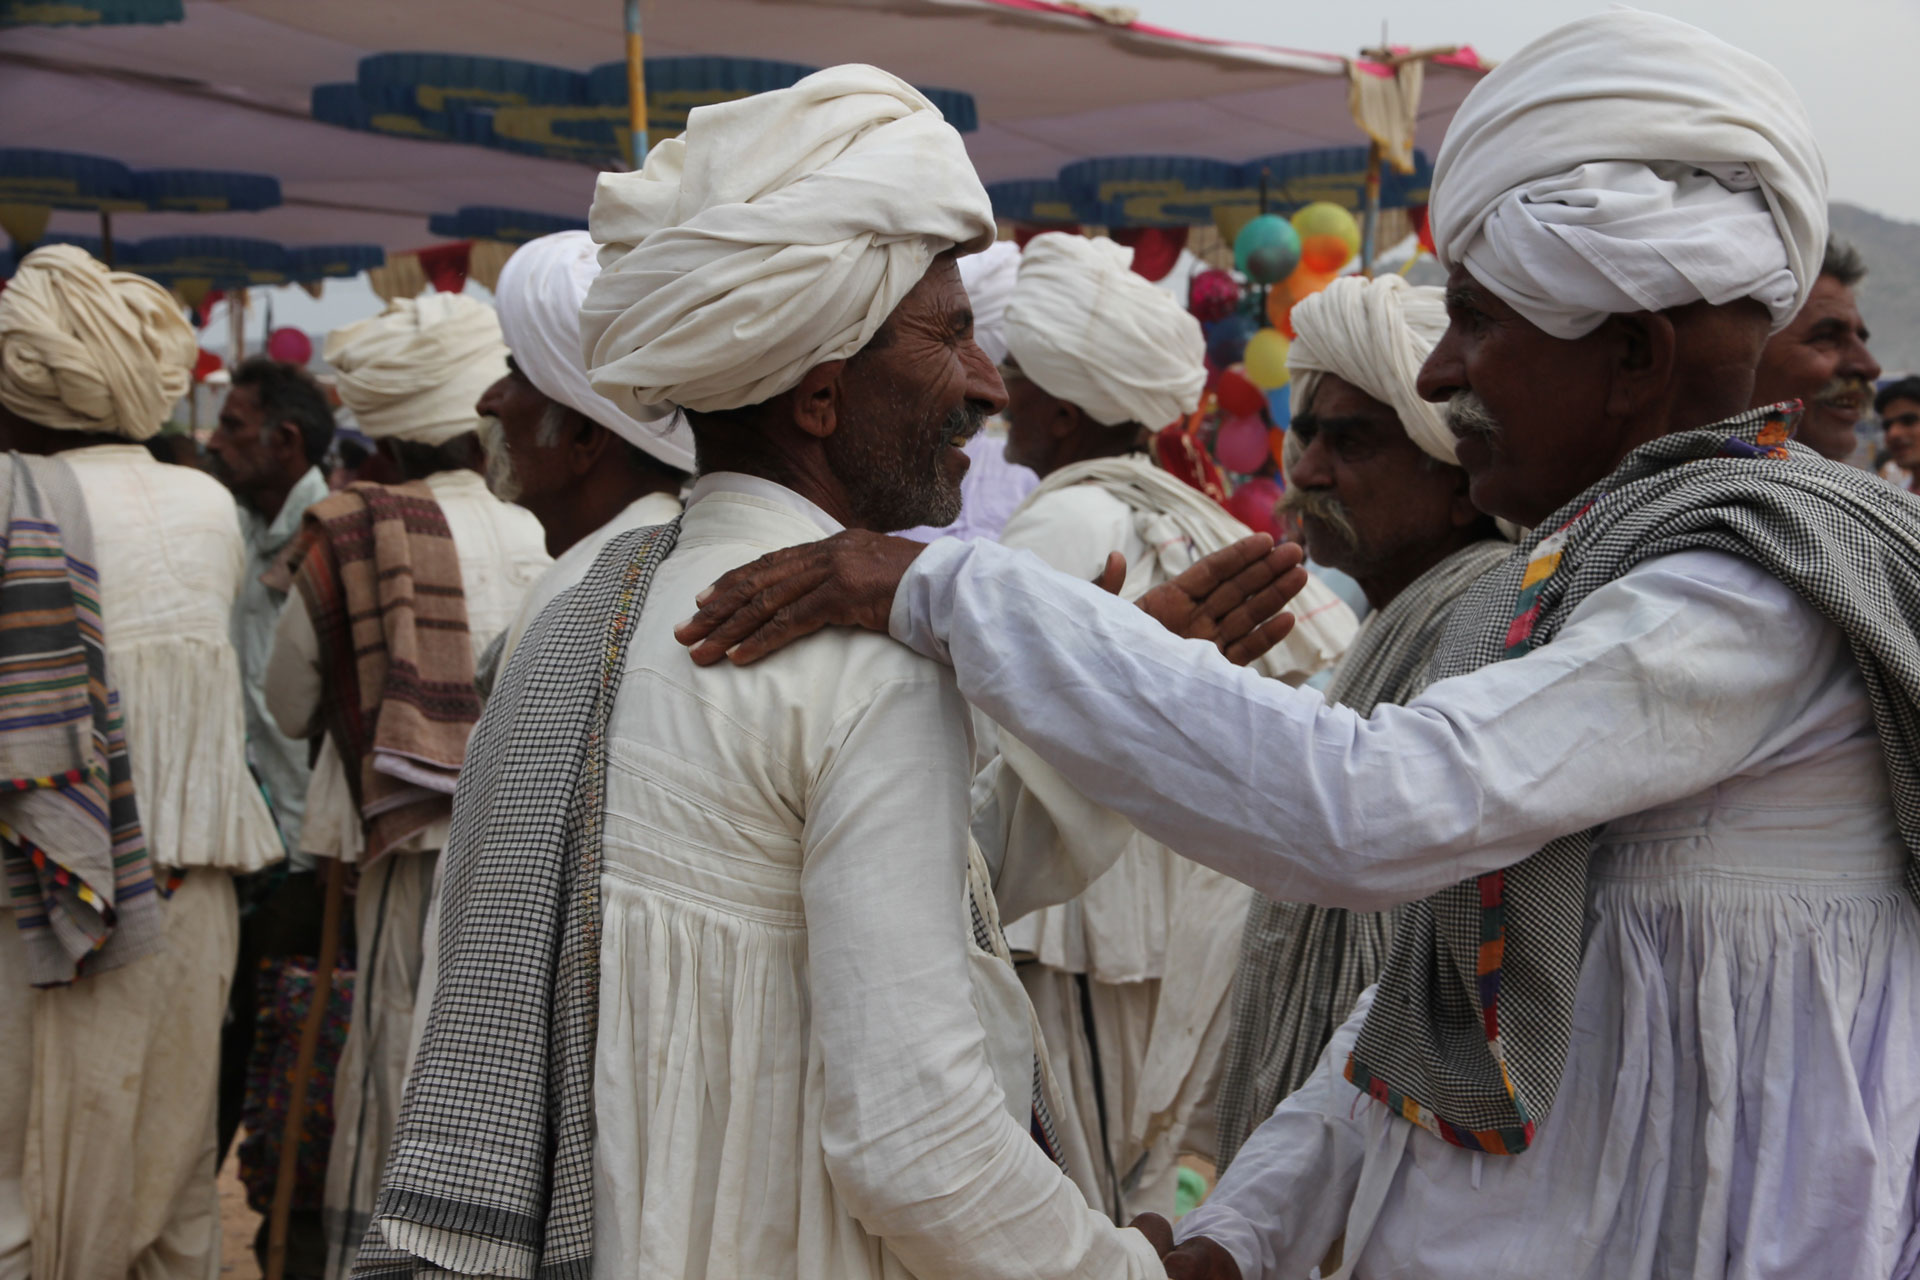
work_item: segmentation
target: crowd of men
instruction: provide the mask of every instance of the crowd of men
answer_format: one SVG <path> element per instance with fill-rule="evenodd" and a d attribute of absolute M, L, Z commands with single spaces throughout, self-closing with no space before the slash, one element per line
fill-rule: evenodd
<path fill-rule="evenodd" d="M 1350 275 L 1295 306 L 1282 510 L 1300 545 L 1250 535 L 1182 444 L 1210 379 L 1201 324 L 1111 240 L 1058 232 L 1004 242 L 957 131 L 910 85 L 864 65 L 695 112 L 637 173 L 602 176 L 587 231 L 538 238 L 509 258 L 491 301 L 428 293 L 328 335 L 325 378 L 263 357 L 239 365 L 198 468 L 147 448 L 190 383 L 195 336 L 160 286 L 59 245 L 27 254 L 0 299 L 0 833 L 12 927 L 0 930 L 0 1280 L 212 1280 L 220 1271 L 216 1170 L 237 1161 L 271 1272 L 290 1277 L 992 1278 L 1908 1277 L 1920 1266 L 1920 505 L 1920 377 L 1881 382 L 1856 297 L 1866 264 L 1827 234 L 1825 163 L 1800 101 L 1775 68 L 1679 21 L 1620 9 L 1557 29 L 1502 64 L 1463 103 L 1436 164 L 1431 221 L 1445 289 Z M 339 488 L 325 472 L 339 405 L 376 449 Z M 1175 1214 L 1184 1158 L 1219 1171 L 1204 1204 Z M 1365 621 L 1302 562 L 1357 582 Z"/>

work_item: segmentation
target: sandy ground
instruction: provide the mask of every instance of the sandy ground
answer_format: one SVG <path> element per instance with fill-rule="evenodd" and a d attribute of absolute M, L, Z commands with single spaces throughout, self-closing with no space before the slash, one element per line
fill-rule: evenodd
<path fill-rule="evenodd" d="M 261 1274 L 251 1246 L 261 1218 L 247 1206 L 244 1189 L 237 1176 L 237 1161 L 230 1157 L 221 1172 L 218 1182 L 222 1220 L 221 1273 L 223 1280 L 260 1280 Z"/>

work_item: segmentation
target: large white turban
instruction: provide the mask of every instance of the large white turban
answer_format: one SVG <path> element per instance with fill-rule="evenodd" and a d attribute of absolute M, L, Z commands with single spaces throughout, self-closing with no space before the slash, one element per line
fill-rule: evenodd
<path fill-rule="evenodd" d="M 1461 266 L 1534 324 L 1560 339 L 1591 333 L 1609 314 L 1661 310 L 1700 301 L 1718 305 L 1750 297 L 1769 307 L 1776 331 L 1797 315 L 1817 277 L 1827 235 L 1827 174 L 1806 113 L 1788 80 L 1769 64 L 1685 23 L 1650 13 L 1619 8 L 1558 27 L 1502 64 L 1470 92 L 1450 125 L 1433 174 L 1432 227 L 1440 261 Z"/>
<path fill-rule="evenodd" d="M 22 259 L 10 284 L 0 296 L 0 404 L 30 422 L 53 429 L 116 434 L 139 442 L 158 434 L 174 404 L 187 393 L 198 352 L 194 334 L 173 298 L 154 281 L 136 274 L 113 272 L 76 246 L 54 245 L 35 250 Z"/>
<path fill-rule="evenodd" d="M 369 439 L 391 438 L 437 446 L 477 428 L 480 418 L 475 406 L 484 391 L 506 373 L 506 349 L 494 308 L 461 294 L 433 293 L 417 298 L 394 298 L 380 315 L 332 330 L 323 347 L 324 360 L 335 369 L 338 393 Z"/>
<path fill-rule="evenodd" d="M 1448 328 L 1443 289 L 1415 286 L 1395 275 L 1372 279 L 1347 275 L 1296 304 L 1290 317 L 1296 332 L 1289 354 L 1295 412 L 1307 412 L 1322 375 L 1333 374 L 1395 410 L 1410 439 L 1427 455 L 1457 466 L 1456 439 L 1447 425 L 1443 406 L 1423 400 L 1415 386 L 1422 364 Z"/>
<path fill-rule="evenodd" d="M 793 387 L 811 367 L 858 353 L 942 252 L 983 248 L 995 235 L 991 207 L 958 134 L 924 96 L 896 77 L 867 65 L 847 65 L 820 71 L 785 89 L 692 110 L 684 134 L 654 147 L 640 173 L 601 175 L 589 219 L 603 270 L 591 287 L 581 313 L 581 332 L 592 386 L 624 409 L 642 418 L 661 417 L 671 405 L 712 412 L 759 403 Z"/>
<path fill-rule="evenodd" d="M 537 390 L 550 399 L 569 407 L 665 464 L 687 472 L 695 469 L 694 448 L 690 430 L 680 414 L 653 424 L 641 424 L 591 387 L 584 364 L 580 336 L 580 308 L 598 272 L 597 246 L 587 231 L 564 231 L 532 240 L 517 248 L 502 268 L 494 292 L 501 330 L 515 362 Z"/>
<path fill-rule="evenodd" d="M 1113 241 L 1057 232 L 1036 236 L 1026 247 L 1005 322 L 1005 342 L 1021 373 L 1050 395 L 1074 404 L 1103 425 L 1133 422 L 1156 430 L 1197 409 L 1206 380 L 1205 341 L 1199 322 L 1171 297 L 1130 269 L 1134 251 Z"/>
<path fill-rule="evenodd" d="M 1021 258 L 1020 247 L 1014 241 L 997 241 L 981 252 L 961 258 L 958 262 L 962 280 L 970 298 L 975 341 L 996 365 L 1005 360 L 1008 351 L 1004 336 L 1006 308 L 1014 290 Z"/>

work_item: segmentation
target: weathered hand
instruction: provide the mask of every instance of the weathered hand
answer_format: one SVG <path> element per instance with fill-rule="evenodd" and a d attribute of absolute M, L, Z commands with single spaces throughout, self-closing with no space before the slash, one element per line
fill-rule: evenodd
<path fill-rule="evenodd" d="M 712 665 L 725 658 L 744 666 L 826 626 L 849 625 L 886 634 L 895 591 L 908 568 L 925 544 L 860 530 L 847 530 L 825 539 L 774 552 L 723 576 L 697 599 L 698 612 L 675 629 L 675 638 L 691 648 L 691 658 L 699 665 Z"/>
<path fill-rule="evenodd" d="M 1206 1237 L 1197 1237 L 1176 1247 L 1171 1227 L 1161 1215 L 1146 1213 L 1134 1218 L 1129 1226 L 1145 1235 L 1160 1257 L 1170 1280 L 1243 1280 L 1237 1264 L 1224 1248 Z"/>
<path fill-rule="evenodd" d="M 1211 641 L 1236 665 L 1251 663 L 1284 639 L 1296 623 L 1292 616 L 1280 611 L 1305 585 L 1304 552 L 1294 544 L 1275 546 L 1269 535 L 1255 534 L 1206 557 L 1175 578 L 1143 594 L 1136 603 L 1175 635 Z"/>

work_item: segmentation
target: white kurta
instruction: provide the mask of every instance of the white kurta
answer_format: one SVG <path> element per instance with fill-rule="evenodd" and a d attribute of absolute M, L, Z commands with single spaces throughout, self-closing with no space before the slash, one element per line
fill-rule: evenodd
<path fill-rule="evenodd" d="M 1359 1277 L 1541 1275 L 1617 1278 L 1906 1275 L 1917 1262 L 1915 1154 L 1920 1145 L 1920 917 L 1901 882 L 1907 856 L 1896 831 L 1866 693 L 1840 634 L 1756 564 L 1703 550 L 1646 561 L 1582 602 L 1549 646 L 1436 686 L 1367 717 L 1228 668 L 1209 648 L 1173 640 L 1127 612 L 1067 600 L 1057 579 L 994 548 L 945 543 L 920 557 L 895 602 L 894 633 L 928 654 L 952 652 L 960 687 L 1095 798 L 1273 897 L 1376 910 L 1521 859 L 1557 834 L 1597 824 L 1586 950 L 1564 1083 L 1532 1149 L 1516 1157 L 1478 1157 L 1388 1114 L 1333 1077 L 1358 1025 L 1342 1030 L 1317 1076 L 1251 1138 L 1209 1202 L 1180 1225 L 1226 1244 L 1247 1278 L 1304 1276 L 1344 1231 L 1347 1274 Z"/>
<path fill-rule="evenodd" d="M 671 633 L 713 578 L 766 552 L 821 537 L 834 523 L 798 496 L 766 481 L 720 473 L 696 484 L 675 550 L 659 571 L 633 637 L 609 730 L 599 1017 L 595 1072 L 595 1272 L 596 1276 L 851 1280 L 867 1277 L 1144 1277 L 1162 1274 L 1146 1240 L 1098 1215 L 1028 1135 L 1035 1047 L 1025 997 L 1008 965 L 973 946 L 967 916 L 969 747 L 966 710 L 947 672 L 881 637 L 840 632 L 815 635 L 753 667 L 697 669 Z"/>
<path fill-rule="evenodd" d="M 354 905 L 359 973 L 352 1019 L 336 1077 L 334 1138 L 329 1152 L 325 1212 L 329 1278 L 343 1280 L 350 1271 L 382 1175 L 415 1038 L 413 1022 L 438 852 L 447 834 L 444 819 L 403 842 L 359 877 Z M 552 563 L 544 551 L 544 533 L 532 514 L 494 498 L 477 472 L 440 472 L 425 480 L 448 524 L 456 552 L 475 661 L 512 620 L 525 594 Z M 288 595 L 267 669 L 267 704 L 283 733 L 308 738 L 324 728 L 324 687 L 318 640 L 301 594 Z M 357 863 L 364 848 L 364 831 L 339 754 L 328 737 L 310 780 L 302 844 L 311 853 Z"/>
<path fill-rule="evenodd" d="M 1072 1175 L 1089 1199 L 1123 1223 L 1145 1210 L 1172 1216 L 1179 1154 L 1189 1149 L 1212 1153 L 1210 1118 L 1216 1071 L 1229 1028 L 1227 1002 L 1238 954 L 1239 930 L 1231 922 L 1244 917 L 1245 888 L 1130 828 L 1115 832 L 1124 843 L 1111 869 L 1074 900 L 1029 915 L 1009 927 L 1009 940 L 1036 958 L 1019 971 L 1038 1013 L 1065 1104 L 1056 1118 Z M 1122 597 L 1134 598 L 1170 577 L 1144 539 L 1134 510 L 1096 482 L 1037 493 L 1018 509 L 1001 535 L 1002 545 L 1032 551 L 1061 572 L 1086 582 L 1100 574 L 1111 551 L 1121 551 L 1130 566 Z M 1163 1000 L 1163 980 L 1172 978 L 1175 999 Z M 1145 459 L 1113 460 L 1152 469 Z"/>

